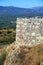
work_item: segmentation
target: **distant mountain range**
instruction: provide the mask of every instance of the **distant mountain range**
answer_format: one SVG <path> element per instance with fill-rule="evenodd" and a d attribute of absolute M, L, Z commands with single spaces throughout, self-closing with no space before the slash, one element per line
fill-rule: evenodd
<path fill-rule="evenodd" d="M 9 7 L 0 6 L 0 29 L 5 28 L 16 28 L 16 18 L 19 17 L 33 17 L 38 16 L 39 17 L 43 17 L 43 5 L 42 7 L 38 7 L 28 8 L 22 8 L 9 6 Z"/>
<path fill-rule="evenodd" d="M 7 7 L 6 5 L 6 7 L 2 6 L 0 6 L 0 16 L 9 16 L 22 17 L 26 17 L 39 16 L 43 16 L 43 6 L 39 7 L 27 8 L 22 8 L 10 6 Z"/>

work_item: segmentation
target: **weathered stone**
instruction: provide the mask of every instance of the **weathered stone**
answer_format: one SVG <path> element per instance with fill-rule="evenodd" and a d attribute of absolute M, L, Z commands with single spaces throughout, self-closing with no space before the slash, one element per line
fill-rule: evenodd
<path fill-rule="evenodd" d="M 7 55 L 4 65 L 39 65 L 43 63 L 43 18 L 39 18 L 35 17 L 37 18 L 28 18 L 30 19 L 24 18 L 18 18 L 17 20 L 16 33 L 16 43 L 11 45 L 12 46 L 8 46 L 6 50 L 7 51 Z M 41 51 L 40 52 L 40 50 L 41 50 Z"/>
<path fill-rule="evenodd" d="M 19 40 L 23 39 L 21 40 L 23 41 L 21 41 L 23 45 L 23 43 L 24 41 L 24 44 L 28 44 L 30 46 L 35 45 L 36 45 L 42 42 L 41 39 L 41 38 L 43 35 L 43 19 L 39 18 L 35 17 L 37 18 L 28 18 L 30 19 L 24 18 L 19 18 L 17 19 L 17 23 L 21 23 L 22 24 L 17 24 L 16 26 L 20 26 L 18 30 L 18 27 L 15 29 L 17 30 L 16 35 L 16 42 L 18 42 L 19 44 Z M 19 32 L 19 30 L 20 30 L 20 31 Z M 17 35 L 18 35 L 18 36 L 17 37 Z M 32 40 L 32 38 L 33 38 L 33 39 Z M 39 39 L 38 40 L 38 38 L 39 38 Z M 17 39 L 18 39 L 18 40 L 17 41 Z M 30 40 L 30 41 L 29 42 L 29 40 Z M 31 45 L 30 44 L 31 42 Z M 20 44 L 21 44 L 21 43 L 20 43 Z"/>

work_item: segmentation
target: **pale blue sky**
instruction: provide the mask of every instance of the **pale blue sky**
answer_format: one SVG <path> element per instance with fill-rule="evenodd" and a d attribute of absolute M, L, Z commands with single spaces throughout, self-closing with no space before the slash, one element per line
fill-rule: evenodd
<path fill-rule="evenodd" d="M 43 6 L 43 0 L 0 0 L 0 6 L 13 6 L 25 8 L 35 7 L 39 6 Z"/>

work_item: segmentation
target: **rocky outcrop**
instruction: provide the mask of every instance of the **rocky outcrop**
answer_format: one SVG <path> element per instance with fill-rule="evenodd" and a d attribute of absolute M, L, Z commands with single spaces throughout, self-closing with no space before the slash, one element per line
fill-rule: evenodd
<path fill-rule="evenodd" d="M 39 46 L 31 47 L 24 45 L 17 46 L 13 44 L 10 46 L 9 47 L 10 52 L 8 52 L 4 65 L 39 65 L 42 61 L 43 63 L 43 44 L 37 45 Z M 14 48 L 13 49 L 13 47 L 14 47 Z"/>

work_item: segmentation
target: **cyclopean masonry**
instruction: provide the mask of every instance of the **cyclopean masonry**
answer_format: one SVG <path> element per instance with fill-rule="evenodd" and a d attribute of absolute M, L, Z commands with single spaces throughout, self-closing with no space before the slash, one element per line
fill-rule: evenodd
<path fill-rule="evenodd" d="M 43 18 L 39 18 L 35 17 L 36 18 L 27 18 L 29 19 L 25 18 L 17 18 L 16 31 L 16 42 L 12 44 L 6 48 L 7 54 L 6 59 L 4 63 L 4 65 L 42 65 L 43 63 Z M 40 52 L 41 50 L 41 54 Z M 37 45 L 37 46 L 36 47 L 36 45 Z"/>
<path fill-rule="evenodd" d="M 35 17 L 36 18 L 27 18 L 29 19 L 25 18 L 17 18 L 16 33 L 16 43 L 19 44 L 23 44 L 27 45 L 32 46 L 42 43 L 43 43 L 43 18 L 39 18 Z"/>

